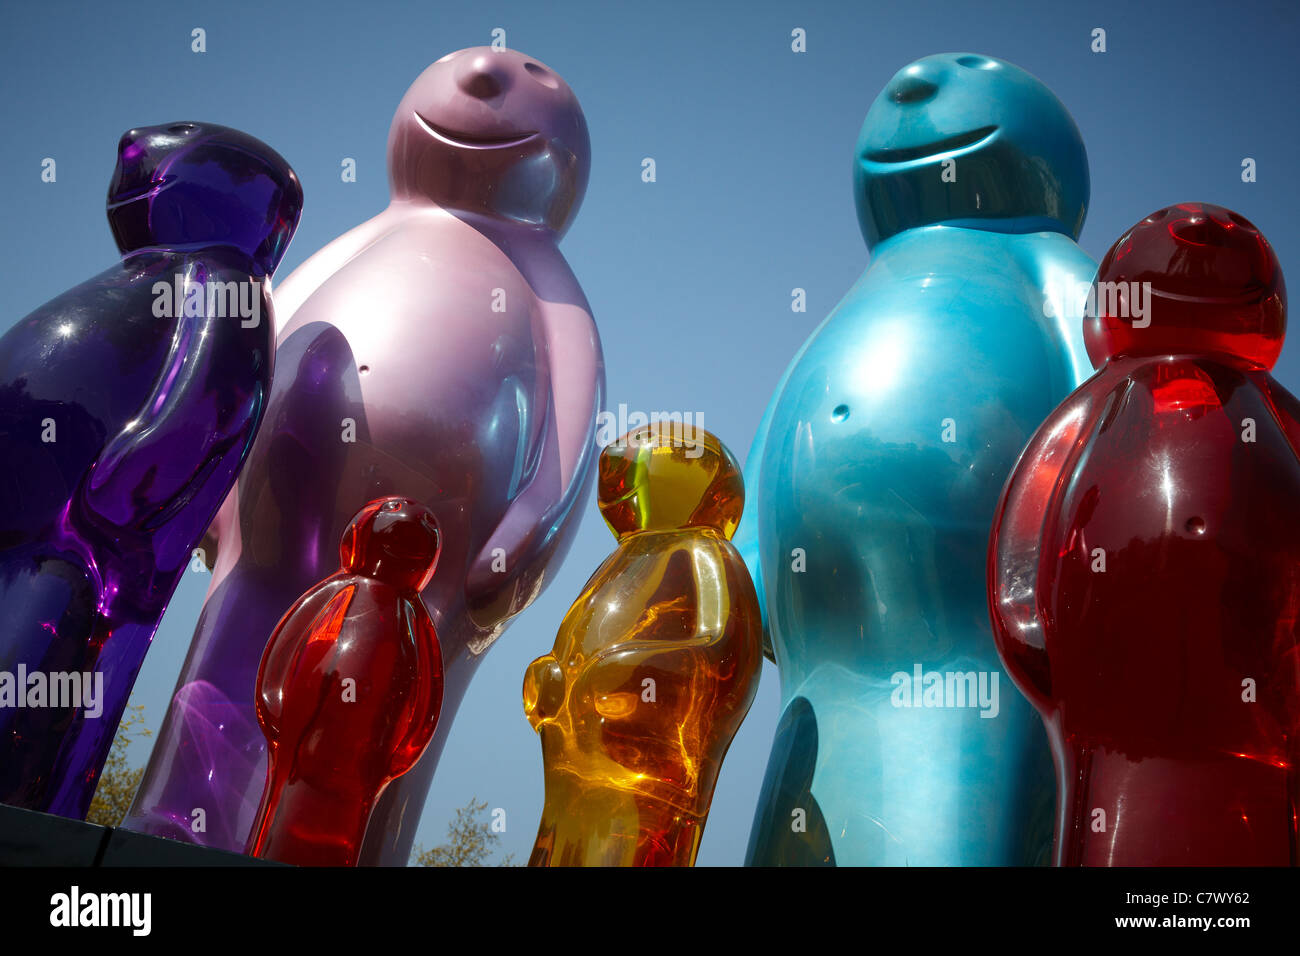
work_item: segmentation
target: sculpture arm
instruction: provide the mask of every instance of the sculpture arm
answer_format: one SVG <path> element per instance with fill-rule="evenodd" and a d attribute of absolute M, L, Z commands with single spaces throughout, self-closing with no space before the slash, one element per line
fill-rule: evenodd
<path fill-rule="evenodd" d="M 339 633 L 355 590 L 354 586 L 340 581 L 337 585 L 316 587 L 301 597 L 284 615 L 269 636 L 259 665 L 255 688 L 258 718 L 269 740 L 277 739 L 283 706 L 283 690 L 292 680 L 296 669 L 304 665 L 311 666 L 312 662 L 302 660 L 306 646 L 313 641 L 329 641 Z"/>
<path fill-rule="evenodd" d="M 1287 438 L 1294 452 L 1300 460 L 1300 402 L 1269 375 L 1259 373 L 1260 378 L 1272 412 Z"/>
<path fill-rule="evenodd" d="M 808 338 L 788 364 L 772 394 L 761 418 L 743 468 L 743 478 L 745 490 L 745 506 L 733 542 L 748 569 L 757 596 L 761 618 L 763 655 L 776 663 L 775 651 L 771 638 L 759 543 L 758 517 L 762 500 L 761 469 L 771 431 L 771 423 L 791 373 L 811 342 L 840 307 L 836 307 Z"/>
<path fill-rule="evenodd" d="M 436 631 L 423 608 L 402 598 L 403 608 L 400 616 L 409 632 L 403 635 L 403 642 L 416 650 L 415 668 L 417 677 L 413 683 L 413 700 L 410 707 L 411 720 L 393 756 L 387 772 L 394 778 L 405 773 L 420 759 L 433 737 L 441 714 L 443 678 L 443 665 Z"/>
<path fill-rule="evenodd" d="M 1043 621 L 1038 612 L 1040 572 L 1045 548 L 1050 545 L 1058 498 L 1095 426 L 1094 398 L 1086 387 L 1065 400 L 1031 438 L 1007 480 L 992 524 L 987 565 L 989 607 L 995 642 L 1002 660 L 1027 696 L 1050 694 L 1050 675 Z"/>
<path fill-rule="evenodd" d="M 758 518 L 762 502 L 761 469 L 767 446 L 771 438 L 772 422 L 791 374 L 817 335 L 846 304 L 853 302 L 857 288 L 856 284 L 840 303 L 823 319 L 791 358 L 772 393 L 758 426 L 743 468 L 746 505 L 733 541 L 750 573 L 760 608 L 763 655 L 775 663 L 776 659 L 770 632 L 768 610 L 762 567 Z M 779 442 L 783 436 L 774 436 Z"/>
<path fill-rule="evenodd" d="M 1044 290 L 1050 302 L 1050 308 L 1044 307 L 1045 321 L 1054 324 L 1055 334 L 1065 344 L 1073 377 L 1068 387 L 1075 388 L 1093 375 L 1093 368 L 1085 347 L 1083 333 L 1087 289 L 1096 275 L 1097 263 L 1068 237 L 1056 234 L 1046 234 L 1032 246 L 1034 256 L 1031 268 L 1039 288 Z"/>
<path fill-rule="evenodd" d="M 677 546 L 677 553 L 661 555 L 658 566 L 666 569 L 682 555 L 689 558 L 692 574 L 682 591 L 663 596 L 660 602 L 647 607 L 636 632 L 628 638 L 593 654 L 588 664 L 617 662 L 625 667 L 641 667 L 658 658 L 674 659 L 678 662 L 669 669 L 678 674 L 713 672 L 727 659 L 743 662 L 745 648 L 733 645 L 733 639 L 745 636 L 737 626 L 745 619 L 746 604 L 752 611 L 753 593 L 745 584 L 737 553 L 729 542 L 705 539 Z M 689 636 L 682 636 L 675 619 L 682 617 L 694 621 Z M 657 636 L 656 627 L 671 638 Z M 740 678 L 746 677 L 742 662 Z M 756 641 L 753 650 L 757 659 Z"/>
<path fill-rule="evenodd" d="M 273 329 L 278 347 L 292 330 L 293 320 L 300 306 L 349 260 L 385 235 L 390 229 L 389 217 L 381 214 L 346 233 L 311 256 L 288 276 L 284 283 L 275 289 L 275 321 Z M 237 526 L 239 509 L 238 484 L 229 491 L 200 544 L 204 552 L 204 559 L 209 570 L 215 571 L 222 538 L 230 533 L 231 528 Z"/>
<path fill-rule="evenodd" d="M 475 619 L 495 623 L 509 618 L 525 608 L 539 592 L 548 554 L 567 537 L 561 533 L 567 523 L 578 520 L 572 513 L 588 493 L 594 476 L 595 446 L 595 418 L 604 398 L 604 370 L 599 338 L 589 313 L 581 306 L 539 302 L 550 370 L 550 396 L 536 465 L 526 485 L 519 491 L 471 564 L 466 579 L 467 603 Z M 504 571 L 494 570 L 495 565 L 504 553 Z"/>
<path fill-rule="evenodd" d="M 272 359 L 270 299 L 261 289 L 263 313 L 256 325 L 246 328 L 239 317 L 200 316 L 179 318 L 163 370 L 130 427 L 111 439 L 92 468 L 83 490 L 83 504 L 93 520 L 150 538 L 160 567 L 175 567 L 190 557 L 191 534 L 155 534 L 183 509 L 204 515 L 194 537 L 211 518 L 237 477 L 263 415 Z M 185 267 L 193 276 L 199 264 L 191 261 Z M 246 381 L 252 387 L 240 391 Z"/>

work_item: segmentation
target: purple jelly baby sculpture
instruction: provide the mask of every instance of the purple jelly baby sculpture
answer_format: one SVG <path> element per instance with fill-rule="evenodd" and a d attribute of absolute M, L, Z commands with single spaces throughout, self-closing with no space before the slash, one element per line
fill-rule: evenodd
<path fill-rule="evenodd" d="M 224 504 L 208 539 L 216 554 L 211 586 L 178 687 L 126 825 L 138 830 L 238 851 L 246 842 L 265 778 L 265 746 L 254 708 L 254 683 L 262 651 L 279 618 L 305 590 L 337 569 L 337 543 L 356 511 L 375 498 L 396 494 L 429 503 L 443 535 L 439 572 L 421 593 L 442 643 L 445 669 L 443 712 L 435 738 L 418 764 L 390 786 L 374 809 L 359 863 L 405 865 L 432 776 L 457 707 L 482 656 L 516 614 L 533 601 L 570 545 L 593 474 L 595 418 L 603 398 L 604 376 L 599 338 L 586 300 L 557 244 L 579 207 L 588 180 L 590 149 L 585 120 L 575 95 L 556 73 L 524 53 L 476 48 L 450 54 L 423 71 L 399 104 L 387 142 L 391 201 L 386 210 L 323 247 L 276 289 L 281 316 L 276 377 L 267 417 L 238 486 Z"/>
<path fill-rule="evenodd" d="M 196 547 L 233 484 L 261 422 L 270 386 L 274 338 L 269 279 L 297 226 L 303 194 L 292 168 L 264 143 L 239 131 L 209 124 L 179 123 L 129 131 L 122 137 L 108 199 L 108 219 L 123 261 L 35 310 L 0 338 L 0 718 L 0 802 L 79 818 L 85 816 L 135 679 L 163 612 Z"/>

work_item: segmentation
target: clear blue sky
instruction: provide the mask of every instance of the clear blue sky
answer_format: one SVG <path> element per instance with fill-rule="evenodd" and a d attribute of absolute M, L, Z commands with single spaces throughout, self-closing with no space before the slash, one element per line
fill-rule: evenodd
<path fill-rule="evenodd" d="M 0 194 L 1 332 L 42 302 L 111 265 L 117 255 L 103 216 L 118 136 L 129 127 L 192 119 L 239 127 L 269 142 L 297 169 L 306 193 L 305 215 L 279 275 L 387 204 L 384 145 L 393 109 L 421 69 L 451 50 L 490 43 L 492 29 L 564 75 L 584 106 L 594 149 L 587 199 L 562 247 L 592 304 L 606 352 L 609 408 L 692 411 L 743 460 L 769 394 L 793 353 L 867 265 L 851 197 L 851 151 L 866 108 L 896 70 L 924 54 L 965 50 L 1009 59 L 1045 80 L 1080 125 L 1091 161 L 1092 203 L 1081 245 L 1096 258 L 1139 217 L 1175 201 L 1202 200 L 1235 208 L 1263 230 L 1300 289 L 1300 202 L 1296 187 L 1299 6 L 1291 0 L 1108 2 L 709 3 L 441 2 L 5 3 L 0 11 Z M 540 748 L 523 715 L 520 688 L 526 664 L 549 648 L 562 615 L 614 542 L 590 503 L 573 551 L 543 597 L 516 621 L 487 656 L 459 712 L 428 801 L 418 840 L 439 843 L 454 810 L 475 795 L 508 812 L 503 849 L 528 857 L 542 802 Z M 701 864 L 740 864 L 778 712 L 777 674 L 767 663 L 757 699 L 724 767 L 700 853 Z M 207 574 L 185 575 L 134 690 L 151 727 L 159 726 L 207 586 Z M 1276 377 L 1300 392 L 1300 345 L 1284 349 Z M 1108 53 L 1090 53 L 1090 31 L 1107 29 Z M 357 159 L 358 182 L 340 182 L 341 158 Z M 1258 183 L 1240 182 L 1241 159 L 1258 161 Z M 808 312 L 790 312 L 793 287 L 807 289 Z M 193 27 L 207 30 L 207 53 L 189 51 Z M 791 53 L 790 31 L 805 28 L 808 52 Z M 57 159 L 57 183 L 39 179 L 44 157 Z M 641 182 L 642 158 L 656 159 L 658 182 Z M 149 741 L 134 746 L 132 760 L 144 762 Z"/>

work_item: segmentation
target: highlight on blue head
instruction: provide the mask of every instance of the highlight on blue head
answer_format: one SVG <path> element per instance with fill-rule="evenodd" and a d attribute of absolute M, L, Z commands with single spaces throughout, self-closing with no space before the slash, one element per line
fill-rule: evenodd
<path fill-rule="evenodd" d="M 899 71 L 877 97 L 868 112 L 857 141 L 854 168 L 854 188 L 860 225 L 869 248 L 907 229 L 944 223 L 1010 233 L 1053 231 L 1078 239 L 1090 195 L 1087 155 L 1078 128 L 1060 100 L 1036 77 L 1004 60 L 967 52 L 925 56 Z"/>

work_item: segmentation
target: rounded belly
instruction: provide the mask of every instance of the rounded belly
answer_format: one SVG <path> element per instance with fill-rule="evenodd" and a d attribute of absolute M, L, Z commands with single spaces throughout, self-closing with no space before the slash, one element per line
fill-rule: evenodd
<path fill-rule="evenodd" d="M 983 589 L 988 535 L 998 494 L 1026 439 L 1064 394 L 1055 394 L 1046 376 L 1041 335 L 1036 355 L 1001 357 L 984 331 L 947 327 L 922 314 L 905 324 L 873 319 L 845 329 L 829 327 L 792 372 L 772 423 L 760 479 L 760 536 L 769 621 L 795 669 L 828 659 L 853 668 L 884 668 L 885 674 L 963 654 L 996 662 Z M 1027 370 L 1017 380 L 1014 369 L 1021 358 Z"/>
<path fill-rule="evenodd" d="M 357 510 L 376 497 L 398 493 L 432 506 L 442 528 L 444 549 L 433 587 L 458 585 L 464 562 L 480 547 L 526 479 L 550 393 L 546 359 L 534 338 L 534 296 L 505 257 L 476 269 L 457 269 L 450 260 L 381 248 L 373 257 L 359 257 L 321 286 L 296 313 L 277 349 L 274 391 L 265 424 L 240 486 L 244 549 L 260 564 L 293 563 L 299 550 L 310 565 L 303 574 L 323 576 L 336 570 L 339 536 Z M 248 541 L 250 524 L 265 541 Z"/>

